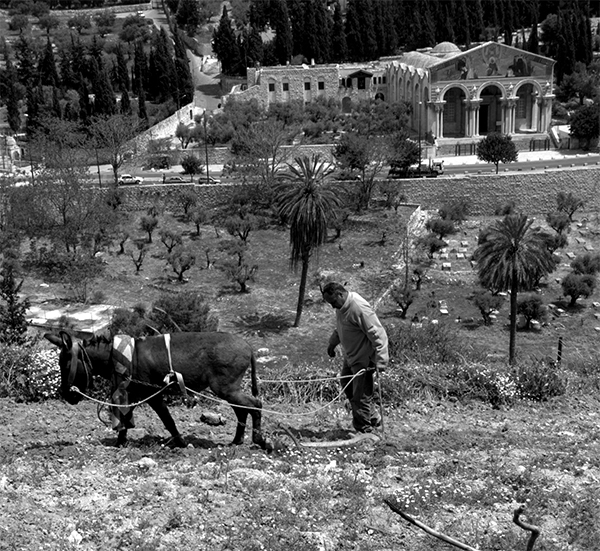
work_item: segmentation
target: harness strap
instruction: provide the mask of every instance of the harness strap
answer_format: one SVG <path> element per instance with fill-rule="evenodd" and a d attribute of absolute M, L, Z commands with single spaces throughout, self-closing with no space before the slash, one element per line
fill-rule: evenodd
<path fill-rule="evenodd" d="M 179 387 L 182 394 L 187 401 L 188 396 L 185 384 L 181 373 L 173 371 L 171 352 L 170 341 L 170 334 L 164 334 L 163 336 L 167 353 L 169 365 L 169 373 L 164 379 L 165 384 L 169 384 L 173 379 L 175 379 Z"/>

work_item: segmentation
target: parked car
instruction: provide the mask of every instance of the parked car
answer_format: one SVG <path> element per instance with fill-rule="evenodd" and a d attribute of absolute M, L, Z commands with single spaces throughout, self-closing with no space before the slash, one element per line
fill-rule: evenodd
<path fill-rule="evenodd" d="M 392 165 L 388 173 L 387 178 L 389 179 L 412 178 L 425 177 L 429 178 L 436 177 L 440 174 L 443 174 L 443 161 L 432 161 L 429 165 L 421 163 L 420 170 L 418 165 L 411 165 L 408 169 L 404 169 L 397 166 Z"/>
<path fill-rule="evenodd" d="M 143 177 L 135 176 L 133 176 L 129 174 L 122 174 L 118 179 L 118 184 L 120 185 L 133 184 L 139 184 L 143 183 Z"/>
<path fill-rule="evenodd" d="M 219 184 L 222 182 L 220 180 L 211 176 L 207 176 L 205 175 L 200 177 L 198 180 L 198 184 L 212 185 Z"/>
<path fill-rule="evenodd" d="M 189 183 L 189 180 L 185 180 L 183 177 L 179 176 L 169 176 L 164 179 L 164 183 L 169 184 Z"/>

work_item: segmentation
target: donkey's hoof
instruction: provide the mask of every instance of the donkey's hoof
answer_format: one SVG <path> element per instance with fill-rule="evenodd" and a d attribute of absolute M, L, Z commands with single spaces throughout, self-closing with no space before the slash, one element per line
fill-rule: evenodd
<path fill-rule="evenodd" d="M 173 437 L 168 440 L 165 444 L 166 447 L 179 448 L 185 448 L 187 447 L 187 443 L 185 439 L 180 436 L 176 436 L 178 437 Z"/>

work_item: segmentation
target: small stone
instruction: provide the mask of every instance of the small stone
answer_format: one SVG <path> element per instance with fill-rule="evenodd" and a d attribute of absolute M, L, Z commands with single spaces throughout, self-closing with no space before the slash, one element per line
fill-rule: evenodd
<path fill-rule="evenodd" d="M 156 466 L 158 464 L 154 460 L 148 457 L 142 457 L 138 462 L 138 467 L 141 469 L 145 470 L 149 470 Z"/>

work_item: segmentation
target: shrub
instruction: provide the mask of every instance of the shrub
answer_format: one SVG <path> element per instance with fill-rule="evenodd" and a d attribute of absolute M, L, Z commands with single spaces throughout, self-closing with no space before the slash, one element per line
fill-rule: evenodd
<path fill-rule="evenodd" d="M 0 397 L 10 397 L 18 401 L 40 401 L 58 397 L 58 393 L 60 385 L 60 375 L 57 349 L 38 349 L 31 341 L 21 345 L 4 346 L 0 352 Z"/>
<path fill-rule="evenodd" d="M 469 203 L 467 199 L 460 199 L 442 206 L 439 211 L 439 216 L 444 220 L 450 220 L 459 223 L 459 224 L 467 219 L 469 213 L 470 207 Z"/>
<path fill-rule="evenodd" d="M 519 395 L 521 398 L 534 401 L 545 401 L 550 398 L 563 395 L 567 389 L 567 378 L 564 372 L 556 362 L 538 359 L 527 362 L 514 368 L 514 377 L 516 382 Z"/>
<path fill-rule="evenodd" d="M 390 357 L 398 363 L 413 362 L 424 364 L 455 364 L 462 363 L 466 358 L 474 359 L 479 357 L 478 351 L 467 348 L 454 325 L 447 323 L 434 324 L 426 321 L 421 327 L 407 324 L 391 325 L 387 327 Z"/>
<path fill-rule="evenodd" d="M 123 308 L 118 308 L 114 310 L 109 327 L 110 336 L 114 336 L 120 334 L 125 334 L 134 337 L 140 337 L 149 334 L 148 321 L 145 317 L 145 310 L 141 305 L 130 310 Z"/>
<path fill-rule="evenodd" d="M 517 313 L 523 316 L 526 320 L 526 328 L 530 329 L 532 320 L 536 320 L 541 322 L 545 320 L 546 314 L 546 309 L 540 296 L 536 294 L 527 294 L 518 298 Z"/>
<path fill-rule="evenodd" d="M 165 293 L 153 304 L 153 308 L 149 316 L 151 321 L 155 323 L 157 328 L 161 332 L 174 332 L 178 331 L 191 332 L 216 331 L 218 327 L 218 319 L 210 310 L 210 306 L 203 296 L 194 291 L 187 291 L 173 294 Z"/>
<path fill-rule="evenodd" d="M 434 218 L 426 221 L 426 229 L 430 232 L 436 235 L 441 239 L 444 239 L 448 235 L 456 233 L 455 225 L 453 220 L 450 219 Z"/>

